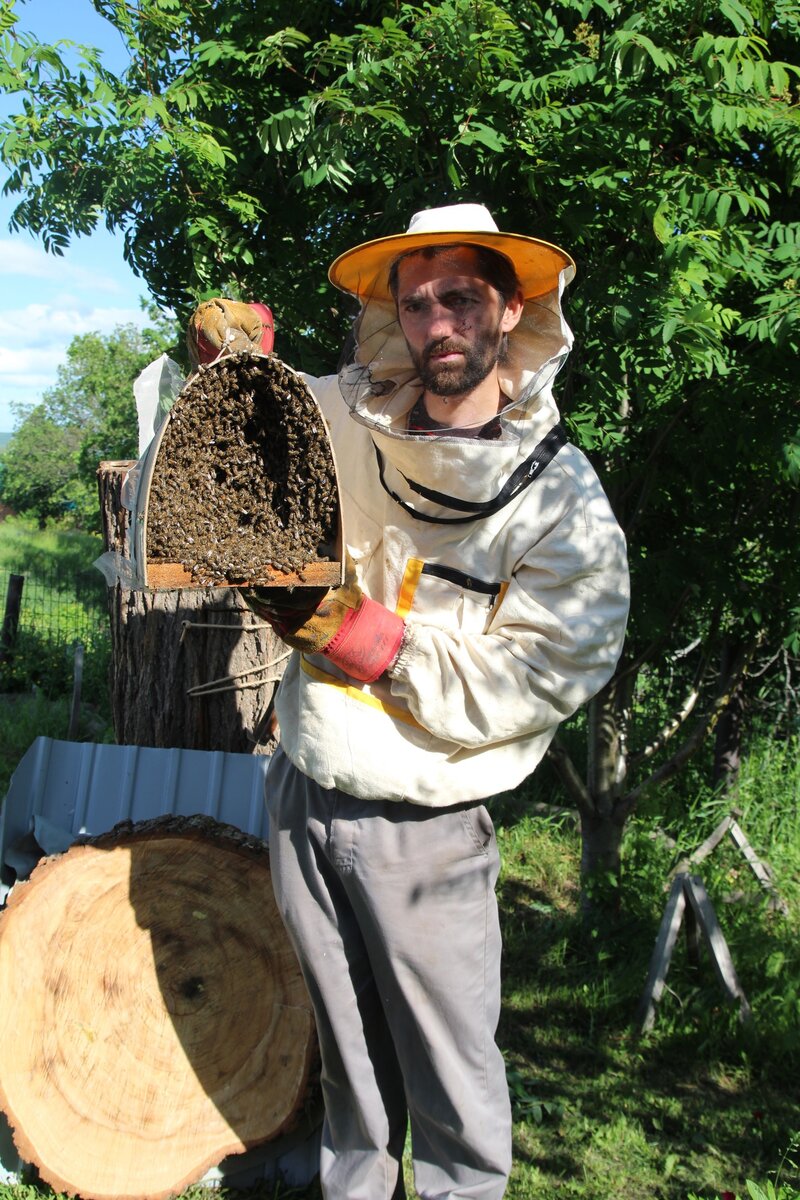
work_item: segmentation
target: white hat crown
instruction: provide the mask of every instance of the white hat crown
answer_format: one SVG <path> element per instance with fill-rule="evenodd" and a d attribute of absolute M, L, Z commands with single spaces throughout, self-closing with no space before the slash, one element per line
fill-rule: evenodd
<path fill-rule="evenodd" d="M 499 229 L 491 214 L 485 206 L 473 203 L 462 203 L 453 205 L 422 210 L 412 216 L 407 230 L 408 234 L 428 234 L 462 232 L 473 232 L 498 233 Z"/>

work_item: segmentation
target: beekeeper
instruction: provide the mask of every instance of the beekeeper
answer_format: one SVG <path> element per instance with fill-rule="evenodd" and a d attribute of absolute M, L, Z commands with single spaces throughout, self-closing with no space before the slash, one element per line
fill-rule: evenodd
<path fill-rule="evenodd" d="M 500 862 L 486 798 L 519 785 L 540 762 L 559 724 L 607 682 L 620 654 L 629 602 L 625 543 L 597 477 L 582 453 L 566 441 L 551 388 L 573 340 L 561 312 L 561 293 L 575 272 L 567 253 L 537 238 L 503 233 L 483 206 L 463 204 L 418 212 L 404 234 L 371 240 L 339 256 L 330 269 L 331 282 L 360 300 L 350 359 L 337 376 L 307 379 L 328 421 L 341 489 L 347 556 L 347 581 L 309 611 L 301 589 L 250 594 L 250 601 L 295 649 L 275 700 L 282 738 L 267 777 L 272 873 L 278 904 L 297 951 L 313 1001 L 321 1047 L 325 1115 L 320 1179 L 326 1200 L 388 1200 L 403 1193 L 401 1159 L 410 1119 L 415 1185 L 420 1197 L 502 1197 L 511 1163 L 511 1116 L 503 1059 L 494 1039 L 500 1008 L 501 941 L 494 887 Z"/>

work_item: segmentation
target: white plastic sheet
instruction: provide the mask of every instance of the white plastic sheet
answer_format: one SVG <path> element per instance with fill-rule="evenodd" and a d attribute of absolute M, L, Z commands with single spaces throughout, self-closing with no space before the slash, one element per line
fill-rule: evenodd
<path fill-rule="evenodd" d="M 139 456 L 143 454 L 154 435 L 166 416 L 184 385 L 185 380 L 177 363 L 163 353 L 159 358 L 144 368 L 134 383 L 133 388 L 137 410 L 139 429 Z"/>
<path fill-rule="evenodd" d="M 142 486 L 143 469 L 154 440 L 185 383 L 185 379 L 177 363 L 163 353 L 159 358 L 146 366 L 134 382 L 133 389 L 136 402 L 139 430 L 139 460 L 126 474 L 121 490 L 121 503 L 131 513 L 127 522 L 126 544 L 123 550 L 105 551 L 93 564 L 103 575 L 109 587 L 119 583 L 126 591 L 144 587 L 144 575 L 137 558 L 136 524 L 143 515 L 144 497 Z"/>

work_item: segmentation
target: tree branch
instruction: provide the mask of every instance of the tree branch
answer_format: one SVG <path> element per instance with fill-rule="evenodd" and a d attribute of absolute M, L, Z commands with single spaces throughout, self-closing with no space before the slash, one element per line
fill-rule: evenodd
<path fill-rule="evenodd" d="M 707 734 L 711 731 L 729 702 L 736 687 L 744 675 L 747 667 L 757 648 L 758 641 L 754 640 L 742 648 L 734 660 L 726 679 L 721 682 L 718 694 L 708 712 L 699 720 L 690 734 L 671 758 L 622 798 L 619 806 L 626 814 L 632 810 L 645 792 L 673 777 L 699 748 Z"/>
<path fill-rule="evenodd" d="M 652 473 L 648 468 L 658 454 L 661 448 L 694 400 L 699 393 L 699 388 L 686 398 L 673 415 L 659 431 L 647 456 L 639 465 L 639 474 L 618 497 L 618 501 L 621 505 L 626 501 L 634 489 L 639 486 L 639 481 L 643 476 L 646 482 Z"/>
<path fill-rule="evenodd" d="M 682 707 L 662 728 L 653 740 L 629 760 L 629 769 L 634 769 L 644 761 L 652 757 L 678 732 L 693 711 L 700 696 L 700 688 L 693 688 L 686 698 Z"/>
<path fill-rule="evenodd" d="M 706 675 L 711 658 L 711 651 L 708 647 L 696 669 L 690 690 L 681 708 L 662 728 L 652 741 L 630 759 L 629 770 L 634 768 L 657 753 L 682 727 L 695 708 L 701 693 L 701 685 Z M 700 643 L 699 637 L 687 647 L 675 653 L 673 658 L 684 657 Z"/>
<path fill-rule="evenodd" d="M 593 806 L 590 794 L 567 751 L 557 736 L 552 742 L 547 752 L 547 757 L 552 763 L 567 793 L 581 812 L 593 813 Z"/>

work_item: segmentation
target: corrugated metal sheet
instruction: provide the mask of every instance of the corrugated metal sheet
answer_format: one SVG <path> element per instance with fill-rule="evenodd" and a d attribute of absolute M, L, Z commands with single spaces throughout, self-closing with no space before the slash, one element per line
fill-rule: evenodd
<path fill-rule="evenodd" d="M 268 840 L 268 821 L 263 796 L 269 757 L 218 752 L 77 743 L 37 738 L 17 767 L 0 813 L 0 902 L 4 901 L 15 879 L 27 877 L 40 849 L 49 854 L 64 850 L 77 836 L 102 834 L 122 820 L 139 821 L 169 814 L 186 815 L 201 814 L 235 826 L 252 835 Z M 318 1167 L 320 1114 L 311 1114 L 292 1135 L 262 1148 L 227 1159 L 204 1178 L 207 1184 L 222 1182 L 229 1186 L 249 1186 L 260 1179 L 280 1176 L 290 1184 L 303 1187 L 315 1176 Z M 0 1181 L 17 1182 L 22 1166 L 12 1143 L 7 1123 L 0 1112 Z"/>
<path fill-rule="evenodd" d="M 41 846 L 48 854 L 65 848 L 57 843 L 56 831 L 63 831 L 69 843 L 80 835 L 105 833 L 121 820 L 138 821 L 168 814 L 186 815 L 201 814 L 233 825 L 267 841 L 268 821 L 263 796 L 269 757 L 219 752 L 79 743 L 37 738 L 15 770 L 0 818 L 0 893 L 2 901 L 13 878 L 6 857 L 38 827 L 45 842 L 51 836 L 54 844 Z"/>

